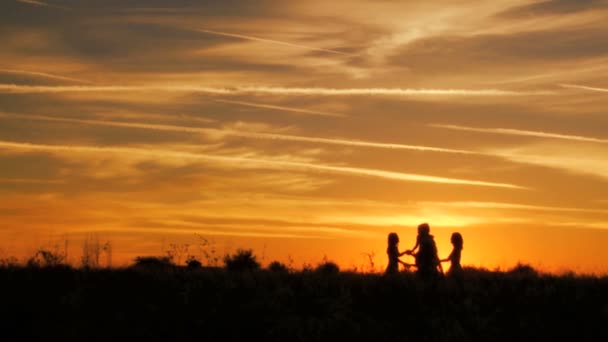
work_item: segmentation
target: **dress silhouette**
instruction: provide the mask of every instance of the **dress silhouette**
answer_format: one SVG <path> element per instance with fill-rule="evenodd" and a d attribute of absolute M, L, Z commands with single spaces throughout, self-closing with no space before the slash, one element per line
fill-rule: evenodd
<path fill-rule="evenodd" d="M 388 248 L 387 246 L 388 264 L 384 274 L 394 274 L 398 273 L 399 269 L 399 264 L 401 264 L 408 268 L 412 265 L 407 263 L 406 263 L 399 259 L 400 255 L 401 256 L 407 253 L 405 252 L 399 252 L 398 246 L 399 238 L 397 234 L 393 232 L 388 234 Z"/>
<path fill-rule="evenodd" d="M 441 262 L 450 262 L 450 267 L 446 274 L 449 276 L 459 276 L 462 272 L 462 267 L 460 262 L 461 258 L 461 255 L 463 247 L 463 240 L 462 235 L 458 232 L 454 232 L 451 236 L 450 240 L 453 246 L 452 252 L 450 254 L 447 258 L 441 260 Z"/>

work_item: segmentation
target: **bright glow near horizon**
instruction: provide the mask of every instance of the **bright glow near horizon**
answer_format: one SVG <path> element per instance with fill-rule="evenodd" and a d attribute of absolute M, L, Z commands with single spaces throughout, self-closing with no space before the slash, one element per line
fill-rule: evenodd
<path fill-rule="evenodd" d="M 521 262 L 552 272 L 608 273 L 608 116 L 608 83 L 603 76 L 608 70 L 608 3 L 587 1 L 442 1 L 425 4 L 415 1 L 385 2 L 366 0 L 328 2 L 148 0 L 144 1 L 10 0 L 0 3 L 0 29 L 3 39 L 0 62 L 0 258 L 31 256 L 37 248 L 67 248 L 69 261 L 78 264 L 85 239 L 95 238 L 112 244 L 114 266 L 130 264 L 135 256 L 163 254 L 173 244 L 191 244 L 190 253 L 199 256 L 198 235 L 212 241 L 218 256 L 251 247 L 264 264 L 277 259 L 296 268 L 330 259 L 345 269 L 369 270 L 371 254 L 378 272 L 386 265 L 386 236 L 393 231 L 400 235 L 400 249 L 412 248 L 417 224 L 429 222 L 442 258 L 450 254 L 449 234 L 459 230 L 464 237 L 463 264 L 491 268 L 507 268 Z"/>

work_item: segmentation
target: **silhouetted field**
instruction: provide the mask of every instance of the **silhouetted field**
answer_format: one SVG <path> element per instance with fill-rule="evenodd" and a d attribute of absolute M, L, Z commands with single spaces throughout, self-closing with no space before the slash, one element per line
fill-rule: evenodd
<path fill-rule="evenodd" d="M 400 341 L 415 338 L 420 341 L 547 341 L 551 340 L 608 341 L 608 277 L 540 275 L 524 265 L 511 271 L 499 272 L 467 268 L 461 283 L 452 278 L 443 278 L 434 283 L 424 282 L 412 273 L 402 273 L 391 277 L 338 271 L 331 268 L 292 272 L 267 270 L 229 271 L 223 268 L 190 268 L 170 266 L 99 270 L 89 270 L 60 267 L 37 268 L 9 267 L 0 269 L 0 313 L 0 337 L 2 341 L 60 340 L 103 341 L 121 340 L 206 341 L 256 340 L 269 341 Z"/>

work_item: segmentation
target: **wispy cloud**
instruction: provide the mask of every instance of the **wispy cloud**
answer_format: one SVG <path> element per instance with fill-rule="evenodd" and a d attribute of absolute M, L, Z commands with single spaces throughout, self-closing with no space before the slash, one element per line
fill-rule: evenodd
<path fill-rule="evenodd" d="M 17 0 L 17 2 L 33 5 L 38 6 L 49 6 L 48 4 L 41 1 L 33 0 Z"/>
<path fill-rule="evenodd" d="M 275 40 L 246 35 L 230 33 L 204 29 L 206 30 L 199 30 L 200 32 L 227 37 L 237 38 L 240 39 L 280 45 L 293 47 L 296 48 L 314 51 L 326 52 L 328 53 L 346 56 L 354 56 L 351 54 L 336 50 L 314 47 L 282 41 Z"/>
<path fill-rule="evenodd" d="M 70 8 L 64 6 L 60 6 L 51 4 L 37 0 L 15 0 L 18 2 L 30 5 L 38 6 L 43 7 L 58 8 L 56 9 L 70 10 Z"/>
<path fill-rule="evenodd" d="M 0 117 L 10 118 L 27 119 L 72 123 L 103 126 L 142 129 L 164 131 L 187 133 L 196 133 L 215 137 L 232 136 L 244 138 L 288 141 L 360 147 L 400 150 L 408 150 L 447 153 L 478 155 L 483 155 L 484 153 L 467 150 L 452 149 L 446 148 L 416 145 L 411 145 L 392 143 L 385 143 L 354 140 L 312 137 L 271 133 L 254 132 L 229 129 L 222 129 L 191 127 L 160 124 L 154 124 L 130 122 L 109 121 L 103 120 L 79 119 L 34 115 L 4 113 L 0 113 Z"/>
<path fill-rule="evenodd" d="M 64 183 L 64 181 L 60 180 L 45 179 L 23 178 L 0 178 L 0 183 L 4 183 L 25 184 L 57 184 Z"/>
<path fill-rule="evenodd" d="M 0 92 L 11 93 L 59 93 L 82 92 L 165 92 L 196 93 L 202 93 L 222 95 L 255 94 L 282 95 L 309 95 L 332 96 L 371 96 L 375 95 L 394 96 L 515 96 L 548 95 L 555 94 L 550 91 L 517 91 L 494 89 L 421 89 L 399 88 L 314 88 L 250 86 L 224 87 L 213 87 L 182 85 L 170 85 L 162 86 L 158 85 L 126 86 L 109 85 L 103 86 L 53 86 L 31 85 L 0 84 Z"/>
<path fill-rule="evenodd" d="M 226 103 L 252 107 L 256 108 L 271 109 L 291 112 L 307 114 L 324 116 L 337 117 L 344 117 L 344 114 L 331 113 L 322 111 L 311 110 L 298 108 L 281 106 L 264 104 L 248 102 L 243 101 L 223 100 L 215 100 L 218 102 Z"/>
<path fill-rule="evenodd" d="M 245 167 L 276 170 L 310 171 L 361 176 L 382 179 L 410 182 L 419 182 L 441 184 L 465 185 L 515 189 L 527 189 L 514 184 L 450 178 L 417 174 L 404 173 L 382 170 L 318 164 L 293 161 L 262 159 L 194 153 L 163 149 L 128 147 L 109 147 L 66 145 L 56 145 L 40 144 L 6 141 L 0 141 L 0 149 L 5 149 L 11 151 L 61 153 L 118 154 L 123 156 L 153 158 L 158 161 L 159 156 L 228 165 L 232 167 Z"/>
<path fill-rule="evenodd" d="M 0 69 L 0 73 L 7 73 L 25 75 L 40 77 L 57 80 L 74 82 L 81 83 L 92 84 L 93 82 L 77 78 L 70 77 L 53 74 L 49 73 L 33 71 L 22 70 L 8 69 Z"/>
<path fill-rule="evenodd" d="M 590 175 L 604 179 L 608 178 L 608 160 L 606 159 L 607 151 L 605 146 L 597 145 L 591 145 L 581 146 L 577 144 L 565 143 L 540 143 L 535 145 L 522 146 L 515 148 L 490 148 L 488 152 L 506 159 L 513 162 L 552 168 L 580 175 Z"/>
<path fill-rule="evenodd" d="M 608 93 L 608 88 L 593 87 L 581 85 L 571 84 L 560 84 L 561 87 L 565 88 L 576 89 L 592 91 L 599 92 Z"/>
<path fill-rule="evenodd" d="M 441 124 L 429 124 L 430 127 L 440 128 L 454 130 L 466 131 L 483 133 L 500 134 L 505 135 L 526 136 L 566 140 L 575 141 L 599 143 L 608 143 L 608 139 L 590 137 L 575 135 L 571 135 L 545 132 L 503 128 L 485 128 L 465 126 Z"/>
<path fill-rule="evenodd" d="M 424 205 L 431 205 L 447 207 L 469 208 L 480 209 L 504 209 L 523 210 L 540 211 L 563 212 L 597 213 L 600 214 L 608 214 L 608 209 L 592 209 L 586 208 L 564 207 L 543 206 L 535 205 L 511 203 L 487 202 L 466 201 L 464 202 L 419 202 Z"/>
<path fill-rule="evenodd" d="M 15 93 L 67 93 L 90 92 L 94 93 L 99 92 L 134 92 L 138 91 L 143 92 L 183 92 L 192 93 L 196 92 L 200 93 L 219 94 L 230 94 L 235 93 L 235 89 L 225 88 L 202 87 L 192 86 L 117 86 L 113 85 L 107 86 L 52 86 L 30 85 L 0 84 L 0 92 Z"/>
<path fill-rule="evenodd" d="M 546 225 L 561 227 L 578 228 L 593 229 L 608 230 L 608 222 L 594 222 L 572 221 L 566 222 L 560 221 L 562 222 L 547 222 Z"/>

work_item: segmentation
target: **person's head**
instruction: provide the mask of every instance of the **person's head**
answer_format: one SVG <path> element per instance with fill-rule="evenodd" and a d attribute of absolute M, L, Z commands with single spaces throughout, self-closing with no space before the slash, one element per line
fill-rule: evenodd
<path fill-rule="evenodd" d="M 399 238 L 397 234 L 398 233 L 392 232 L 388 234 L 388 244 L 391 245 L 395 245 L 399 243 Z"/>
<path fill-rule="evenodd" d="M 418 226 L 418 235 L 429 235 L 430 233 L 430 227 L 428 223 L 423 223 L 419 225 Z"/>
<path fill-rule="evenodd" d="M 452 232 L 451 238 L 450 240 L 454 247 L 461 249 L 463 248 L 463 240 L 462 235 L 458 232 L 454 232 L 453 234 Z"/>

